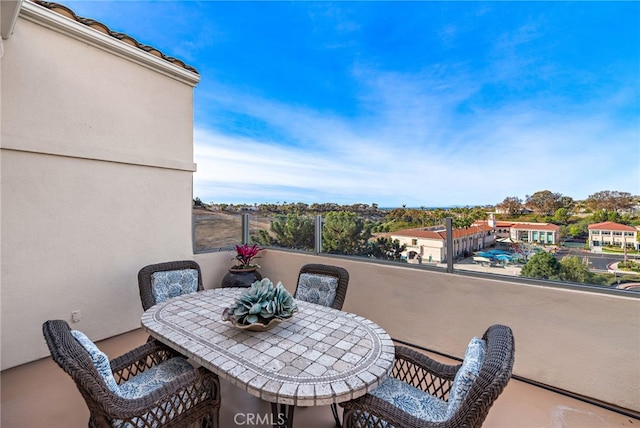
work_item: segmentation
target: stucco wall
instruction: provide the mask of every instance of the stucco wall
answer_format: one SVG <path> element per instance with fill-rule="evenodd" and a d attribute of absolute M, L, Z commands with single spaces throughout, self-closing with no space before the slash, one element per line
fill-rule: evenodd
<path fill-rule="evenodd" d="M 490 324 L 501 323 L 512 327 L 516 341 L 515 374 L 639 412 L 638 387 L 640 383 L 640 368 L 636 362 L 640 351 L 640 299 L 636 298 L 523 284 L 504 280 L 485 279 L 446 273 L 278 251 L 266 251 L 261 260 L 261 273 L 275 281 L 281 281 L 290 291 L 294 291 L 299 269 L 305 263 L 327 263 L 345 267 L 351 275 L 344 310 L 367 317 L 382 326 L 392 337 L 462 358 L 470 337 L 481 335 Z M 206 266 L 206 257 L 199 261 Z"/>
<path fill-rule="evenodd" d="M 11 39 L 5 40 L 2 60 L 1 173 L 1 230 L 2 252 L 1 282 L 2 336 L 2 369 L 49 355 L 40 330 L 43 321 L 56 318 L 71 321 L 71 311 L 80 310 L 80 321 L 71 325 L 97 340 L 138 328 L 142 311 L 137 285 L 137 272 L 144 265 L 161 261 L 192 258 L 191 219 L 193 156 L 193 86 L 132 60 L 43 26 L 20 15 Z M 70 20 L 69 26 L 85 31 L 79 23 Z"/>

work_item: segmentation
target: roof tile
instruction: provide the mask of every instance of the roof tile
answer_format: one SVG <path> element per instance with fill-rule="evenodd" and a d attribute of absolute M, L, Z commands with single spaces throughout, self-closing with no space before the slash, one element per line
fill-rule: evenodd
<path fill-rule="evenodd" d="M 636 231 L 636 228 L 629 226 L 609 221 L 598 223 L 589 225 L 588 228 L 590 230 L 603 230 L 624 231 Z"/>
<path fill-rule="evenodd" d="M 175 58 L 165 55 L 154 47 L 142 44 L 130 36 L 126 34 L 110 30 L 106 25 L 98 21 L 88 18 L 77 16 L 72 10 L 65 6 L 57 3 L 38 0 L 28 0 L 34 3 L 53 11 L 61 15 L 76 21 L 86 26 L 116 39 L 133 47 L 140 49 L 175 65 L 195 73 L 200 74 L 196 69 Z"/>

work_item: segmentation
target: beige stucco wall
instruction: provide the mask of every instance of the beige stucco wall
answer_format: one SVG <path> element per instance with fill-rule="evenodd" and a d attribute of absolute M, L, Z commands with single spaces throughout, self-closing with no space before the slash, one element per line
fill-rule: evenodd
<path fill-rule="evenodd" d="M 514 332 L 516 347 L 514 374 L 640 412 L 640 368 L 636 362 L 640 351 L 640 299 L 636 298 L 532 285 L 417 269 L 278 251 L 266 251 L 261 260 L 261 273 L 275 281 L 281 281 L 290 291 L 294 290 L 299 268 L 308 262 L 334 264 L 345 267 L 351 275 L 344 309 L 371 319 L 388 331 L 392 337 L 462 358 L 469 338 L 482 334 L 490 324 L 500 323 L 510 326 Z M 207 266 L 209 259 L 204 255 L 198 260 L 202 266 Z M 218 264 L 222 260 L 218 257 L 211 262 Z"/>
<path fill-rule="evenodd" d="M 137 272 L 144 265 L 161 261 L 192 258 L 191 215 L 193 156 L 193 85 L 169 76 L 167 70 L 141 65 L 145 52 L 115 55 L 107 46 L 114 41 L 98 33 L 97 38 L 105 48 L 94 47 L 92 38 L 80 40 L 27 19 L 21 14 L 12 37 L 3 41 L 4 53 L 1 64 L 1 228 L 2 264 L 1 269 L 2 369 L 49 355 L 40 331 L 44 320 L 58 318 L 71 322 L 71 312 L 79 309 L 81 321 L 71 325 L 97 340 L 138 328 L 142 311 L 137 286 Z M 86 32 L 82 24 L 69 20 L 69 27 Z M 48 10 L 43 13 L 59 24 L 61 18 Z"/>

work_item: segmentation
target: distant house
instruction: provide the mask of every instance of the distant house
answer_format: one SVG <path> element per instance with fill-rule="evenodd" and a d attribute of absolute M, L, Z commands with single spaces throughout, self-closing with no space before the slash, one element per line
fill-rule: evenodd
<path fill-rule="evenodd" d="M 629 248 L 638 249 L 639 245 L 637 240 L 638 234 L 638 228 L 608 221 L 606 222 L 596 223 L 588 226 L 589 235 L 588 242 L 591 249 L 606 246 L 618 246 L 622 248 L 626 247 Z"/>
<path fill-rule="evenodd" d="M 398 230 L 387 235 L 392 239 L 398 241 L 406 246 L 405 254 L 409 263 L 430 262 L 443 262 L 447 260 L 446 246 L 446 230 L 443 225 L 433 227 Z M 453 229 L 453 257 L 464 256 L 492 245 L 495 243 L 495 236 L 493 232 L 493 228 L 486 224 L 478 224 L 465 229 Z"/>
<path fill-rule="evenodd" d="M 499 206 L 495 206 L 495 213 L 498 214 L 530 214 L 534 212 L 534 211 L 530 209 L 525 207 L 521 207 L 521 208 L 515 211 L 511 211 L 507 209 L 503 208 Z"/>

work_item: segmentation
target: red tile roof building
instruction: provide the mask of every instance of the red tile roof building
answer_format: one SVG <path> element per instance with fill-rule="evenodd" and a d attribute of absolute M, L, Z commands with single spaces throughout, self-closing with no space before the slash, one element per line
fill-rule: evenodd
<path fill-rule="evenodd" d="M 391 239 L 399 241 L 401 245 L 406 245 L 406 253 L 408 262 L 412 263 L 429 262 L 446 262 L 446 229 L 442 226 L 431 227 L 400 230 L 387 234 Z M 453 251 L 454 257 L 464 256 L 495 244 L 495 234 L 492 227 L 485 223 L 473 225 L 469 228 L 453 230 Z"/>
<path fill-rule="evenodd" d="M 639 249 L 638 236 L 638 228 L 608 221 L 589 225 L 588 227 L 589 235 L 588 242 L 591 249 L 598 248 L 605 246 L 613 246 Z"/>
<path fill-rule="evenodd" d="M 549 223 L 517 222 L 511 221 L 495 221 L 495 232 L 497 240 L 510 238 L 512 242 L 535 243 L 546 245 L 557 245 L 560 240 L 560 227 L 556 225 Z M 476 222 L 479 224 L 487 224 L 487 222 Z"/>

